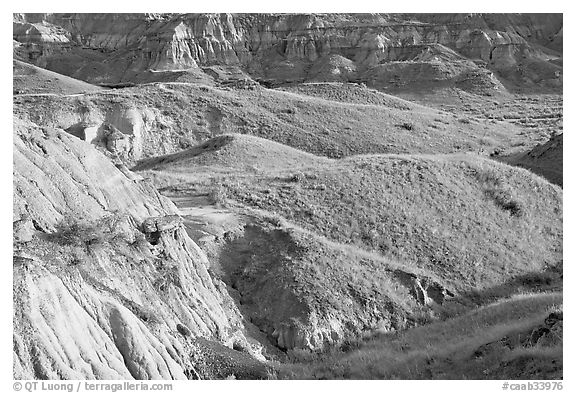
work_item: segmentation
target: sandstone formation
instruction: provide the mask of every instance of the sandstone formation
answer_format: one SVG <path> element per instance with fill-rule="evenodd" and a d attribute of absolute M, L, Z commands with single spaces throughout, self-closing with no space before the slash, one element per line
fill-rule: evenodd
<path fill-rule="evenodd" d="M 15 379 L 51 378 L 76 379 L 181 379 L 210 373 L 199 363 L 192 364 L 197 349 L 191 339 L 203 337 L 225 345 L 242 347 L 258 358 L 258 345 L 246 342 L 242 317 L 219 279 L 210 276 L 206 256 L 187 235 L 178 218 L 175 206 L 161 195 L 146 181 L 130 179 L 92 147 L 60 130 L 42 129 L 31 123 L 16 119 L 14 134 L 14 242 L 14 361 Z"/>
<path fill-rule="evenodd" d="M 489 93 L 503 88 L 493 72 L 511 86 L 562 88 L 561 65 L 562 15 L 458 14 L 369 14 L 326 14 L 304 15 L 278 14 L 188 14 L 184 15 L 116 14 L 16 14 L 14 20 L 15 54 L 23 59 L 63 74 L 94 83 L 117 83 L 137 80 L 145 72 L 194 69 L 215 65 L 241 68 L 254 78 L 280 83 L 309 80 L 336 81 L 362 81 L 380 88 L 399 88 L 416 80 L 430 88 L 456 84 Z M 413 78 L 402 78 L 407 71 Z"/>

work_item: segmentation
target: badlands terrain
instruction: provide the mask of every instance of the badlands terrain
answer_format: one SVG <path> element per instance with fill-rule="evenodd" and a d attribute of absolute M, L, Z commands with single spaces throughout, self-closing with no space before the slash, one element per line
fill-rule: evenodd
<path fill-rule="evenodd" d="M 563 211 L 562 136 L 563 22 L 559 14 L 13 14 L 13 371 L 15 379 L 562 379 L 563 288 Z"/>

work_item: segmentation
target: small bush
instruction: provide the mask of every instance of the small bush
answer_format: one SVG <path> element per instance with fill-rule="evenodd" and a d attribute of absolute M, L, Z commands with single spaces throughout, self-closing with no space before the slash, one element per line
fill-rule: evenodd
<path fill-rule="evenodd" d="M 214 183 L 210 188 L 208 196 L 209 201 L 213 204 L 217 206 L 225 207 L 227 205 L 228 193 L 226 188 L 221 184 Z"/>
<path fill-rule="evenodd" d="M 552 273 L 545 271 L 541 272 L 531 272 L 518 277 L 518 280 L 522 285 L 530 287 L 546 286 L 551 284 L 554 280 L 555 277 Z"/>
<path fill-rule="evenodd" d="M 305 174 L 301 172 L 297 172 L 293 174 L 292 174 L 289 179 L 292 182 L 301 182 L 305 180 L 306 178 Z"/>
<path fill-rule="evenodd" d="M 121 230 L 117 227 L 123 218 L 114 214 L 95 221 L 86 221 L 72 217 L 67 217 L 55 226 L 56 231 L 50 234 L 47 239 L 61 246 L 70 247 L 74 249 L 83 249 L 87 250 L 104 244 L 116 242 L 120 240 L 125 240 Z"/>
<path fill-rule="evenodd" d="M 513 216 L 518 217 L 523 214 L 523 208 L 521 203 L 515 199 L 511 191 L 501 188 L 491 188 L 486 191 L 486 194 L 502 209 L 508 212 Z"/>
<path fill-rule="evenodd" d="M 149 307 L 143 306 L 126 298 L 121 300 L 123 300 L 123 304 L 137 317 L 144 322 L 152 324 L 160 324 L 161 321 L 154 311 Z"/>
<path fill-rule="evenodd" d="M 176 326 L 178 332 L 182 335 L 188 337 L 186 336 L 191 336 L 191 332 L 189 328 L 184 325 L 178 323 Z"/>
<path fill-rule="evenodd" d="M 403 123 L 399 125 L 399 127 L 410 131 L 415 129 L 415 127 L 412 123 L 406 122 Z"/>
<path fill-rule="evenodd" d="M 188 138 L 184 137 L 180 137 L 178 141 L 178 143 L 181 149 L 188 149 L 194 146 L 194 143 Z"/>

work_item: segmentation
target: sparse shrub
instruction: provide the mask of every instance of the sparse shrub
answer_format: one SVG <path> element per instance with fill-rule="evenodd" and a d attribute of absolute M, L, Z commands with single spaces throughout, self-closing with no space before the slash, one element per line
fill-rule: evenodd
<path fill-rule="evenodd" d="M 179 323 L 176 326 L 178 332 L 182 335 L 188 337 L 186 336 L 191 336 L 191 332 L 189 328 L 186 327 L 186 326 Z"/>
<path fill-rule="evenodd" d="M 289 179 L 292 182 L 301 182 L 305 180 L 306 178 L 305 174 L 301 172 L 297 172 L 293 174 L 292 174 Z"/>
<path fill-rule="evenodd" d="M 282 217 L 276 213 L 272 213 L 274 214 L 265 217 L 266 221 L 276 227 L 283 227 L 285 223 L 283 217 Z"/>
<path fill-rule="evenodd" d="M 515 199 L 511 191 L 503 188 L 491 188 L 486 191 L 486 195 L 490 197 L 499 207 L 508 212 L 513 216 L 517 217 L 522 216 L 523 212 L 523 208 L 521 203 Z"/>
<path fill-rule="evenodd" d="M 208 196 L 209 201 L 213 204 L 217 206 L 225 207 L 227 205 L 228 193 L 226 188 L 220 183 L 214 183 L 210 188 Z"/>
<path fill-rule="evenodd" d="M 72 247 L 72 249 L 70 253 L 70 258 L 68 262 L 68 266 L 77 266 L 81 265 L 84 260 L 85 256 L 83 250 L 79 247 Z"/>
<path fill-rule="evenodd" d="M 233 349 L 236 351 L 240 352 L 249 353 L 249 351 L 247 347 L 241 341 L 237 340 L 238 341 L 234 341 L 232 348 Z"/>
<path fill-rule="evenodd" d="M 519 277 L 518 276 L 518 281 L 523 285 L 531 288 L 535 287 L 544 286 L 550 285 L 554 279 L 554 275 L 550 272 L 544 271 L 542 272 L 530 272 Z"/>
<path fill-rule="evenodd" d="M 339 349 L 343 352 L 345 353 L 360 349 L 362 345 L 362 341 L 358 339 L 346 339 L 340 344 Z"/>
<path fill-rule="evenodd" d="M 459 118 L 458 121 L 463 124 L 469 124 L 471 123 L 471 119 L 466 117 L 462 117 L 464 118 Z"/>
<path fill-rule="evenodd" d="M 194 145 L 189 138 L 184 137 L 180 137 L 178 141 L 180 148 L 184 149 L 188 149 L 194 146 Z"/>
<path fill-rule="evenodd" d="M 415 125 L 409 122 L 404 122 L 398 126 L 401 128 L 403 128 L 410 131 L 415 129 Z"/>
<path fill-rule="evenodd" d="M 151 308 L 140 305 L 128 299 L 124 299 L 124 305 L 136 316 L 141 320 L 148 323 L 157 324 L 161 323 L 160 319 L 159 319 Z"/>
<path fill-rule="evenodd" d="M 68 217 L 56 225 L 56 231 L 49 235 L 49 239 L 63 246 L 91 247 L 100 245 L 118 240 L 121 236 L 117 229 L 120 218 L 114 215 L 93 222 L 85 221 L 72 217 Z"/>
<path fill-rule="evenodd" d="M 501 149 L 497 149 L 499 148 L 495 149 L 490 153 L 490 157 L 496 157 L 500 155 L 501 153 Z"/>

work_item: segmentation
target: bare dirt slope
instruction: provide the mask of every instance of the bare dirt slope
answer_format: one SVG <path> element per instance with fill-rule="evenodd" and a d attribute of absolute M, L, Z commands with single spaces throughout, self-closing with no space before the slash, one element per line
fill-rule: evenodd
<path fill-rule="evenodd" d="M 186 234 L 174 205 L 145 181 L 128 177 L 91 146 L 60 130 L 47 129 L 16 119 L 14 134 L 14 262 L 14 372 L 17 379 L 175 379 L 225 377 L 233 373 L 241 377 L 265 377 L 265 366 L 254 367 L 260 346 L 245 337 L 242 317 L 221 281 L 209 274 L 207 257 Z M 196 342 L 197 337 L 209 340 L 224 354 L 227 347 L 243 348 L 247 368 L 235 370 L 218 368 L 218 362 L 203 362 L 203 344 Z"/>

